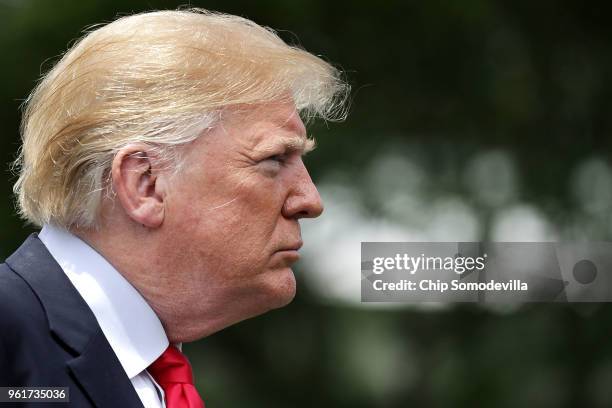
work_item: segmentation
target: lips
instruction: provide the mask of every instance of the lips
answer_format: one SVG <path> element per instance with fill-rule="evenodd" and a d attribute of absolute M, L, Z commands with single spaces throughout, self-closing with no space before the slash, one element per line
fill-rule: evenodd
<path fill-rule="evenodd" d="M 301 240 L 281 247 L 280 249 L 275 252 L 275 255 L 280 257 L 283 259 L 283 263 L 288 266 L 296 262 L 300 259 L 299 249 L 301 248 L 303 244 Z"/>
<path fill-rule="evenodd" d="M 278 251 L 299 251 L 303 244 L 303 243 L 301 240 L 286 246 L 281 247 Z"/>

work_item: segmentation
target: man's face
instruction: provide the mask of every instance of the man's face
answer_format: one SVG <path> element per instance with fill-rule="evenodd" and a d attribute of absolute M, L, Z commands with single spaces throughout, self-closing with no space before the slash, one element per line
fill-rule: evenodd
<path fill-rule="evenodd" d="M 164 235 L 159 261 L 173 269 L 175 279 L 172 283 L 187 302 L 184 306 L 203 318 L 238 321 L 284 305 L 291 301 L 295 293 L 295 279 L 290 266 L 299 259 L 298 251 L 302 244 L 298 219 L 318 217 L 323 209 L 320 197 L 302 161 L 302 155 L 312 148 L 312 143 L 306 136 L 304 125 L 291 103 L 265 104 L 242 112 L 229 112 L 223 115 L 220 125 L 197 140 L 188 147 L 182 170 L 171 180 L 165 200 L 165 218 L 159 233 Z M 218 326 L 226 326 L 228 322 L 218 321 Z M 219 316 L 210 316 L 212 311 Z"/>

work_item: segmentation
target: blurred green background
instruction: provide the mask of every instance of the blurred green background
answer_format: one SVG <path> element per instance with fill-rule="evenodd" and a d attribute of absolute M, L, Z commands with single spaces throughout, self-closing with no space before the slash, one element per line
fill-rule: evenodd
<path fill-rule="evenodd" d="M 271 1 L 192 1 L 195 6 L 241 15 L 279 30 L 282 37 L 343 67 L 353 88 L 350 118 L 343 124 L 316 123 L 311 129 L 320 147 L 306 159 L 328 209 L 321 219 L 304 223 L 305 257 L 296 270 L 299 281 L 298 297 L 290 306 L 235 326 L 184 348 L 195 363 L 197 383 L 209 407 L 557 407 L 612 406 L 612 308 L 607 304 L 502 306 L 438 305 L 369 306 L 360 303 L 360 241 L 474 241 L 612 240 L 612 169 L 608 158 L 612 141 L 612 29 L 609 2 L 521 1 Z M 1 98 L 1 148 L 4 176 L 0 178 L 0 256 L 7 257 L 32 230 L 15 216 L 11 188 L 15 178 L 8 170 L 19 144 L 19 106 L 42 72 L 46 71 L 84 27 L 127 13 L 177 7 L 185 2 L 144 0 L 98 1 L 0 0 Z"/>

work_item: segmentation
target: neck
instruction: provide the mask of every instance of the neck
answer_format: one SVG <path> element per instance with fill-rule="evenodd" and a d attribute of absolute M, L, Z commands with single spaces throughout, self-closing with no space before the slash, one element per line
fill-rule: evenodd
<path fill-rule="evenodd" d="M 206 336 L 220 329 L 222 324 L 213 316 L 207 323 L 202 317 L 194 318 L 191 314 L 191 306 L 197 299 L 201 306 L 201 294 L 191 293 L 190 286 L 181 281 L 174 268 L 165 261 L 159 254 L 165 253 L 156 245 L 155 232 L 147 231 L 112 231 L 103 227 L 95 230 L 74 229 L 70 231 L 84 241 L 102 255 L 143 297 L 159 318 L 165 330 L 170 342 L 189 342 Z M 208 314 L 202 309 L 202 316 Z"/>

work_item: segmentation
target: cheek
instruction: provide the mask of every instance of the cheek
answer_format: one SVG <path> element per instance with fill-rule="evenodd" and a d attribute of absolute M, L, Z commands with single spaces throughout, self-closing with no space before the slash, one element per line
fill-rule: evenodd
<path fill-rule="evenodd" d="M 172 225 L 174 242 L 184 248 L 181 256 L 188 262 L 199 265 L 203 269 L 229 275 L 242 275 L 253 269 L 261 268 L 267 260 L 268 251 L 266 247 L 271 241 L 272 234 L 274 230 L 269 218 L 255 211 L 250 211 L 242 205 L 250 202 L 237 199 L 229 204 L 222 207 L 213 209 L 207 208 L 203 209 L 196 205 L 184 206 L 185 211 L 178 212 Z"/>
<path fill-rule="evenodd" d="M 203 178 L 199 180 L 191 179 L 189 185 L 177 188 L 173 195 L 169 197 L 167 209 L 167 226 L 173 230 L 174 239 L 184 245 L 194 246 L 193 250 L 201 257 L 212 259 L 218 258 L 218 253 L 227 253 L 234 259 L 226 261 L 235 265 L 239 263 L 246 267 L 248 262 L 260 264 L 267 255 L 269 246 L 275 245 L 275 235 L 282 218 L 282 208 L 285 198 L 282 179 L 267 177 L 255 171 L 246 172 L 237 170 L 229 177 L 221 178 L 214 184 Z"/>
<path fill-rule="evenodd" d="M 235 194 L 236 199 L 241 201 L 240 207 L 252 213 L 258 213 L 264 215 L 272 215 L 281 213 L 282 206 L 287 195 L 288 190 L 287 183 L 282 174 L 278 174 L 274 176 L 267 176 L 263 173 L 258 171 L 254 171 L 236 183 Z"/>

